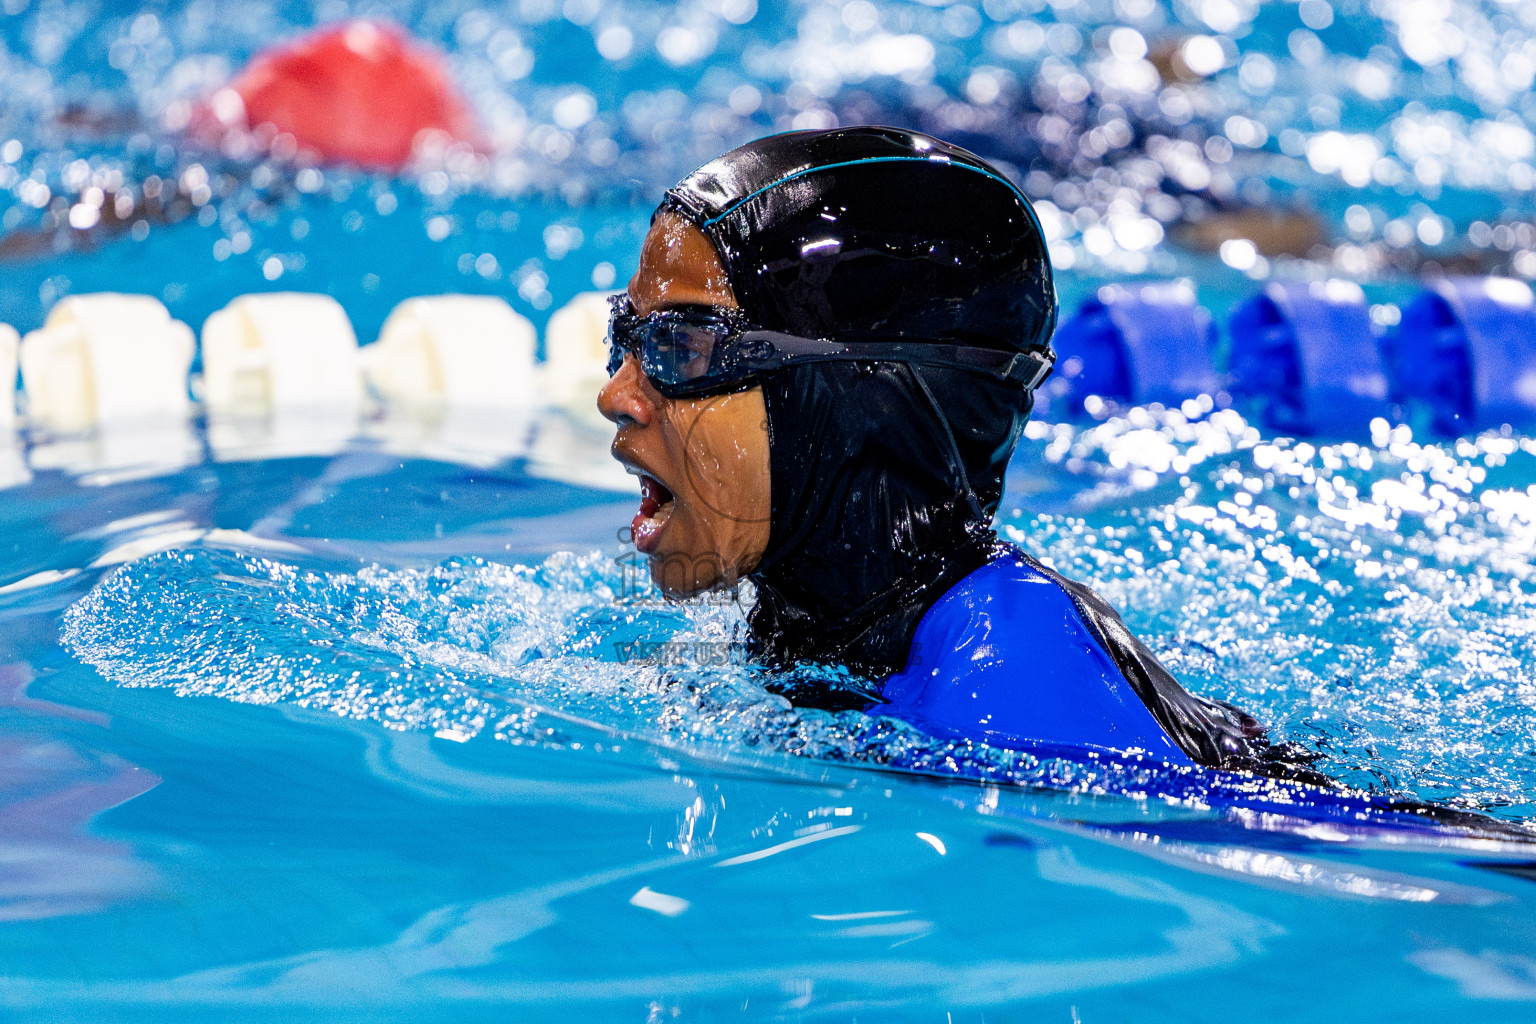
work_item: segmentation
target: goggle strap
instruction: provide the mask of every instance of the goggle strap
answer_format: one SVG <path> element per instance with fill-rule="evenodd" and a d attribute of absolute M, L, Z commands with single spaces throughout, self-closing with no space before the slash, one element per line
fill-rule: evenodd
<path fill-rule="evenodd" d="M 882 361 L 948 367 L 993 375 L 1002 380 L 1014 380 L 1032 391 L 1049 375 L 1054 363 L 1054 353 L 1017 352 L 1010 353 L 988 348 L 927 343 L 873 342 L 836 342 L 812 339 L 766 331 L 752 331 L 741 335 L 741 342 L 749 344 L 754 340 L 769 343 L 775 354 L 745 361 L 758 370 L 769 370 L 800 362 L 859 360 Z"/>
<path fill-rule="evenodd" d="M 807 338 L 773 331 L 745 329 L 733 337 L 732 346 L 747 350 L 738 354 L 738 366 L 747 370 L 740 380 L 710 379 L 706 376 L 695 381 L 657 382 L 659 389 L 676 397 L 697 392 L 739 389 L 750 385 L 751 376 L 798 363 L 833 361 L 879 361 L 954 368 L 1016 382 L 1027 390 L 1035 390 L 1053 369 L 1055 355 L 1048 347 L 1040 352 L 1007 352 L 994 349 L 935 342 L 840 342 Z M 615 344 L 611 328 L 620 321 L 636 317 L 624 292 L 609 298 L 614 311 L 610 324 L 610 374 L 630 346 Z M 738 311 L 719 311 L 718 320 L 728 324 L 739 317 Z"/>

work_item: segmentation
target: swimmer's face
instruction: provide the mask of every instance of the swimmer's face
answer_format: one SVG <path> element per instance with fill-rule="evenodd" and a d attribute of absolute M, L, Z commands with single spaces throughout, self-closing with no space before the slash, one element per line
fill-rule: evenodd
<path fill-rule="evenodd" d="M 597 397 L 599 411 L 618 426 L 611 452 L 629 471 L 640 476 L 643 499 L 631 525 L 636 548 L 648 556 L 651 579 L 669 595 L 682 596 L 739 580 L 754 569 L 768 541 L 770 500 L 768 444 L 765 407 L 761 388 L 720 396 L 673 400 L 658 393 L 631 353 Z M 628 285 L 629 298 L 639 316 L 684 304 L 735 308 L 737 304 L 716 250 L 697 227 L 677 215 L 663 213 L 656 219 L 642 246 L 639 269 Z"/>

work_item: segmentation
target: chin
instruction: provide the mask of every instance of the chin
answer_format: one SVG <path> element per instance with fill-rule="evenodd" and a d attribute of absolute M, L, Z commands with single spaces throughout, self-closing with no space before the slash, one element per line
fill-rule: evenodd
<path fill-rule="evenodd" d="M 652 581 L 667 597 L 686 598 L 711 589 L 721 584 L 725 577 L 718 554 L 712 551 L 697 555 L 684 552 L 658 552 L 649 555 L 649 570 Z"/>

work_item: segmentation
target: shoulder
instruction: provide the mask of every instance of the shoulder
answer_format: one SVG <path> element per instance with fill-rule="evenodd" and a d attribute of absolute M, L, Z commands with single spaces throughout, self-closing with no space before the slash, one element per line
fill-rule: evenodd
<path fill-rule="evenodd" d="M 1058 581 L 1035 565 L 1016 549 L 1008 548 L 996 558 L 961 579 L 935 603 L 919 624 L 917 633 L 962 623 L 972 623 L 981 618 L 1031 618 L 1046 608 L 1074 609 L 1071 597 Z"/>
<path fill-rule="evenodd" d="M 1044 744 L 1151 751 L 1174 762 L 1189 763 L 1126 680 L 1075 597 L 1057 575 L 1016 551 L 1008 551 L 955 584 L 926 614 L 919 625 L 906 669 L 886 679 L 878 712 L 902 719 L 936 735 L 977 739 L 1000 746 Z"/>
<path fill-rule="evenodd" d="M 1051 660 L 1100 657 L 1100 644 L 1084 622 L 1076 603 L 1058 580 L 1011 546 L 952 586 L 923 616 L 915 631 L 906 669 L 896 675 L 908 683 L 916 679 L 955 678 L 1005 669 L 1016 671 L 1025 663 L 1037 664 L 1042 657 Z"/>
<path fill-rule="evenodd" d="M 967 591 L 974 592 L 1017 584 L 1038 583 L 1052 585 L 1053 581 L 1018 550 L 1010 545 L 1006 547 L 992 560 L 961 579 L 948 593 L 946 597 Z"/>

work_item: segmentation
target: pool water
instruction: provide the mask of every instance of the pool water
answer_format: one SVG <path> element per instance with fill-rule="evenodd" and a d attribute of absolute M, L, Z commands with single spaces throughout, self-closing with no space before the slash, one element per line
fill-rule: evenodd
<path fill-rule="evenodd" d="M 38 582 L 0 595 L 5 663 L 4 1003 L 19 1016 L 67 1019 L 342 1018 L 801 1019 L 1223 1019 L 1235 1002 L 1257 1017 L 1288 1017 L 1305 997 L 1328 1019 L 1526 1019 L 1536 990 L 1530 846 L 1485 838 L 1359 829 L 1284 807 L 1232 811 L 1229 793 L 1161 800 L 1157 773 L 936 744 L 892 722 L 789 708 L 728 647 L 742 614 L 730 601 L 660 606 L 638 583 L 615 535 L 634 498 L 557 480 L 533 458 L 485 470 L 401 456 L 360 440 L 333 457 L 202 463 L 154 477 L 112 480 L 48 470 L 7 492 L 5 577 Z M 1376 446 L 1263 440 L 1233 412 L 1035 428 L 1012 472 L 1001 528 L 1031 551 L 1099 587 L 1192 688 L 1246 705 L 1350 782 L 1524 819 L 1536 790 L 1528 612 L 1536 475 L 1530 444 L 1498 437 L 1425 446 L 1397 435 Z M 624 662 L 617 644 L 702 643 L 732 664 Z"/>
<path fill-rule="evenodd" d="M 1536 848 L 1519 836 L 1536 814 L 1536 441 L 1512 432 L 1437 439 L 1380 420 L 1358 438 L 1276 438 L 1214 402 L 1079 423 L 1031 423 L 997 520 L 1002 536 L 1102 592 L 1190 689 L 1243 705 L 1357 791 L 1342 803 L 1298 787 L 1149 764 L 938 742 L 888 719 L 793 708 L 739 649 L 749 590 L 674 605 L 657 599 L 620 536 L 638 501 L 591 421 L 550 411 L 485 432 L 394 418 L 115 430 L 86 438 L 0 436 L 0 1005 L 24 1020 L 836 1020 L 926 1021 L 1531 1020 L 1536 990 Z M 1536 237 L 1515 230 L 1532 194 L 1525 8 L 1517 4 L 1400 6 L 1102 3 L 660 3 L 467 5 L 70 4 L 8 0 L 0 25 L 4 228 L 43 232 L 53 247 L 0 273 L 0 318 L 29 330 L 60 296 L 108 288 L 153 293 L 193 327 L 241 292 L 295 288 L 336 294 L 366 342 L 400 298 L 450 291 L 501 294 L 538 323 L 574 292 L 625 279 L 658 190 L 726 146 L 772 129 L 865 119 L 927 125 L 1008 162 L 1041 200 L 1067 304 L 1124 275 L 1191 275 L 1218 314 L 1270 273 L 1361 275 L 1382 324 L 1415 285 L 1394 266 L 1475 256 L 1481 268 L 1536 273 Z M 329 169 L 300 185 L 293 168 L 211 159 L 175 135 L 171 113 L 264 45 L 312 23 L 363 13 L 390 16 L 444 49 L 496 143 L 483 164 L 386 178 Z M 1157 244 L 1192 207 L 1302 196 L 1332 225 L 1328 249 L 1310 262 L 1237 263 Z M 178 175 L 200 160 L 227 179 L 217 200 L 182 222 L 86 240 L 64 231 L 38 184 L 73 200 L 99 176 Z M 1238 56 L 1201 81 L 1137 93 L 1147 63 L 1118 25 L 1146 44 L 1194 32 Z M 1489 817 L 1481 831 L 1393 817 L 1389 799 L 1425 799 Z M 1042 118 L 1081 152 L 1026 151 L 1020 117 Z M 1082 139 L 1121 119 L 1136 142 L 1095 159 Z"/>

